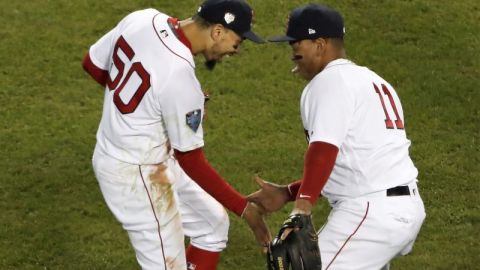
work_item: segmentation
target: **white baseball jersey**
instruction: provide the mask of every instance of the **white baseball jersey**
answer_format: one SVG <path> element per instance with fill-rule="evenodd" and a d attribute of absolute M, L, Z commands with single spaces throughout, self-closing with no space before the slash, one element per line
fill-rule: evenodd
<path fill-rule="evenodd" d="M 203 146 L 202 114 L 204 110 L 204 97 L 194 72 L 195 64 L 191 52 L 175 35 L 167 21 L 169 17 L 152 8 L 132 13 L 126 17 L 112 30 L 91 46 L 89 53 L 92 61 L 96 66 L 109 72 L 109 78 L 106 86 L 102 119 L 97 134 L 97 148 L 120 161 L 136 164 L 156 164 L 166 160 L 168 156 L 168 141 L 176 150 L 189 151 Z"/>
<path fill-rule="evenodd" d="M 418 172 L 409 156 L 410 141 L 406 137 L 402 107 L 394 88 L 377 74 L 365 67 L 361 67 L 345 59 L 339 59 L 329 63 L 322 72 L 316 75 L 304 89 L 301 99 L 301 115 L 304 128 L 308 135 L 310 143 L 317 141 L 327 142 L 338 147 L 339 151 L 333 171 L 321 194 L 330 199 L 352 198 L 409 183 L 416 179 Z"/>

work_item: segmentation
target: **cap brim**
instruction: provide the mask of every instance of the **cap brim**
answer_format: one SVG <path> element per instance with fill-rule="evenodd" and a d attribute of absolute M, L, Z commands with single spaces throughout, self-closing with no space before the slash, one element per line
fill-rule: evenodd
<path fill-rule="evenodd" d="M 252 41 L 256 43 L 265 43 L 266 41 L 259 36 L 253 32 L 252 31 L 248 31 L 242 34 L 243 39 L 244 38 Z"/>
<path fill-rule="evenodd" d="M 298 39 L 285 35 L 281 36 L 276 36 L 268 38 L 268 41 L 273 42 L 286 42 L 295 41 Z"/>

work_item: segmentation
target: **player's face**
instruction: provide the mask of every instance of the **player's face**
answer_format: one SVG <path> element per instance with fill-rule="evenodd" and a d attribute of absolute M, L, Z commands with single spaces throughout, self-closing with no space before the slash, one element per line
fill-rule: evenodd
<path fill-rule="evenodd" d="M 213 44 L 210 49 L 205 51 L 205 57 L 207 61 L 221 61 L 225 57 L 234 55 L 239 52 L 240 45 L 243 40 L 240 36 L 233 31 L 225 28 L 223 28 L 222 33 L 215 38 Z"/>
<path fill-rule="evenodd" d="M 292 61 L 296 64 L 292 71 L 293 73 L 297 74 L 306 80 L 311 80 L 319 72 L 318 63 L 318 43 L 314 40 L 302 40 L 298 41 L 290 42 L 292 49 Z"/>

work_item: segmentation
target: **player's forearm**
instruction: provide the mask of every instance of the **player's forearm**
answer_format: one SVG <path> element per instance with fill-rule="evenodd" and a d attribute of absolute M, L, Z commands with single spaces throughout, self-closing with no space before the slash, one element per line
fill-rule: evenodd
<path fill-rule="evenodd" d="M 297 199 L 304 199 L 309 201 L 313 205 L 319 196 L 321 191 L 326 183 L 333 169 L 338 152 L 338 148 L 334 145 L 322 142 L 315 142 L 310 144 L 305 157 L 303 179 L 297 195 Z"/>
<path fill-rule="evenodd" d="M 287 188 L 289 196 L 289 201 L 295 201 L 296 198 L 299 190 L 302 183 L 302 182 L 301 178 L 300 180 L 293 182 L 287 185 Z"/>
<path fill-rule="evenodd" d="M 182 152 L 175 150 L 175 155 L 180 165 L 187 175 L 191 178 L 225 207 L 240 216 L 247 205 L 247 199 L 239 193 L 232 187 L 210 166 L 203 153 L 202 148 L 199 148 L 192 151 L 186 152 Z"/>
<path fill-rule="evenodd" d="M 90 57 L 90 54 L 87 52 L 82 63 L 82 65 L 85 71 L 96 81 L 101 85 L 104 86 L 106 85 L 108 77 L 109 76 L 108 71 L 101 69 L 95 65 L 92 61 Z"/>

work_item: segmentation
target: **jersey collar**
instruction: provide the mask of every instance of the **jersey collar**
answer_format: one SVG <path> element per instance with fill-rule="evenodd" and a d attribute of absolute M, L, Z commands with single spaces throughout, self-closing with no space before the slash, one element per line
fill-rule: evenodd
<path fill-rule="evenodd" d="M 167 21 L 170 27 L 177 37 L 192 53 L 193 54 L 192 50 L 192 46 L 191 43 L 185 35 L 183 30 L 182 29 L 179 25 L 178 18 L 174 18 L 170 17 Z"/>
<path fill-rule="evenodd" d="M 334 60 L 330 62 L 325 66 L 324 70 L 331 67 L 339 65 L 352 64 L 354 63 L 350 61 L 350 60 L 342 58 L 341 58 Z"/>
<path fill-rule="evenodd" d="M 152 22 L 154 30 L 157 36 L 163 45 L 171 52 L 175 55 L 183 59 L 193 68 L 195 68 L 195 64 L 191 50 L 188 44 L 191 44 L 186 38 L 183 32 L 179 35 L 174 27 L 169 26 L 172 24 L 174 26 L 173 20 L 170 24 L 170 18 L 167 14 L 159 13 L 155 15 Z M 182 41 L 181 36 L 185 37 Z M 183 41 L 188 41 L 187 44 Z M 178 25 L 178 19 L 177 22 Z"/>

